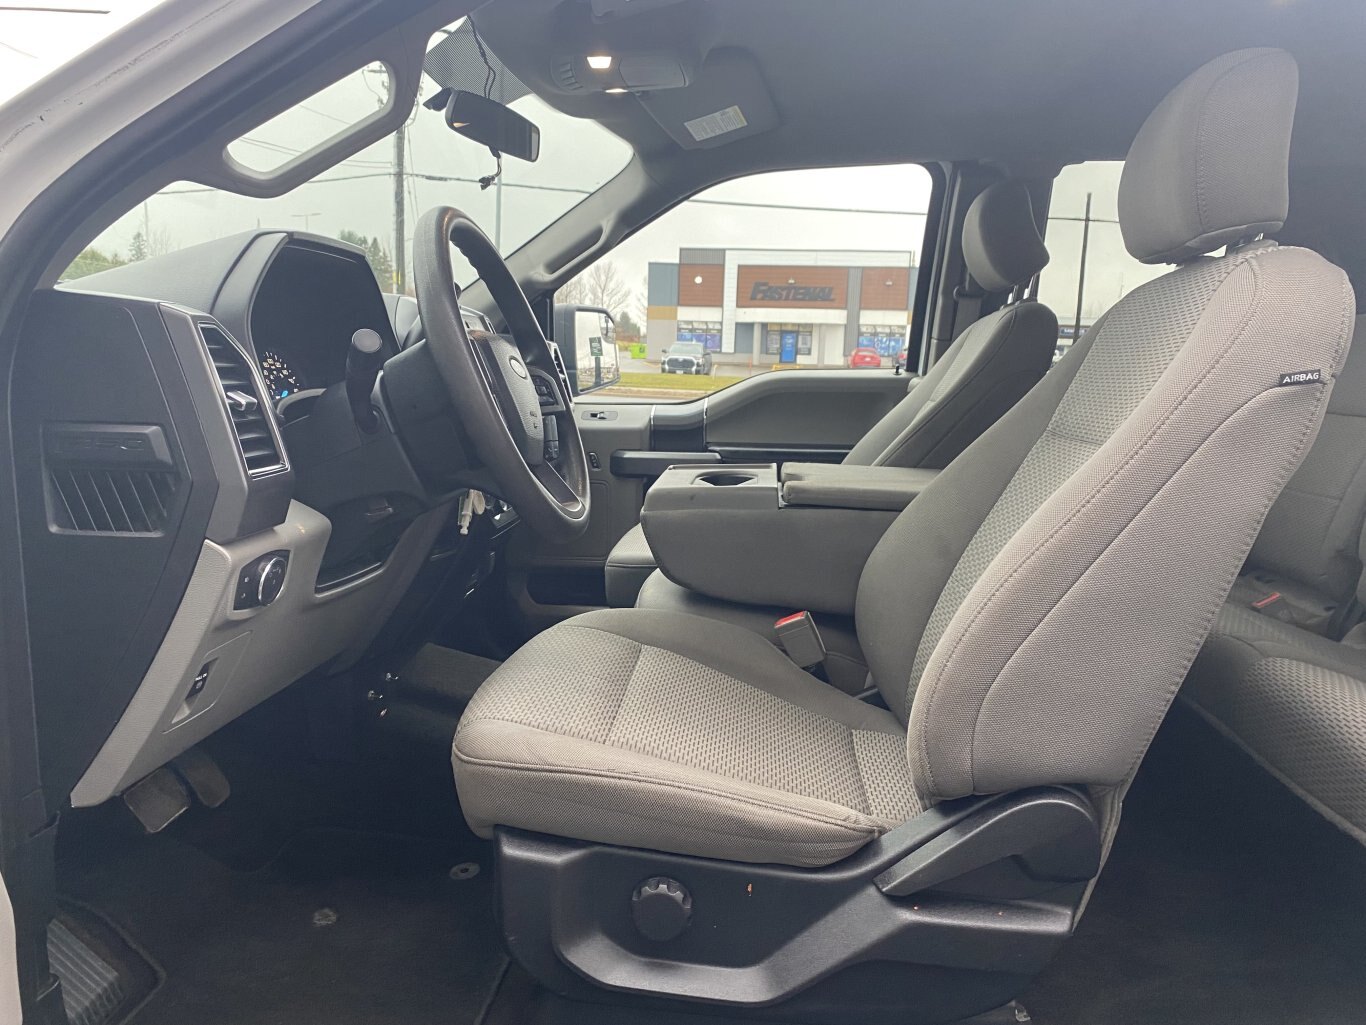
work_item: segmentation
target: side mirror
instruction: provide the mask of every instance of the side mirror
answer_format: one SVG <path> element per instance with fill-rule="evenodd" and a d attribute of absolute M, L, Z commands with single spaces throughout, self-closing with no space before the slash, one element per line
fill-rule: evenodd
<path fill-rule="evenodd" d="M 570 305 L 556 305 L 554 312 L 554 340 L 559 347 L 567 368 L 575 394 L 581 395 L 616 384 L 622 376 L 615 336 L 615 320 L 605 308 Z"/>

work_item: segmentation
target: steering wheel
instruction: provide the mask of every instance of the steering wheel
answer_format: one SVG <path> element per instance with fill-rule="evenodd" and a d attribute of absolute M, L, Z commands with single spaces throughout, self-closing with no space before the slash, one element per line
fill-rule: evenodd
<path fill-rule="evenodd" d="M 429 348 L 476 455 L 492 476 L 500 495 L 533 530 L 550 541 L 565 542 L 583 534 L 588 524 L 590 498 L 587 465 L 582 440 L 550 347 L 519 285 L 490 240 L 466 213 L 450 206 L 438 206 L 423 214 L 415 228 L 414 251 L 416 297 Z M 488 289 L 506 323 L 506 336 L 465 330 L 449 249 L 452 244 L 468 259 Z M 556 465 L 546 460 L 543 414 L 530 367 L 544 371 L 564 412 L 556 415 L 560 455 Z"/>

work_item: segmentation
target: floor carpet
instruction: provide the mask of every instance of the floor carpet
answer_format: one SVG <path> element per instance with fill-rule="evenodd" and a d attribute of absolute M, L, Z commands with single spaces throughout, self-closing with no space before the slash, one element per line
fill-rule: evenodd
<path fill-rule="evenodd" d="M 1366 1020 L 1366 851 L 1317 815 L 1190 712 L 1178 707 L 1165 725 L 1128 800 L 1113 853 L 1075 936 L 1022 1001 L 1040 1025 L 1357 1025 Z"/>
<path fill-rule="evenodd" d="M 492 876 L 485 846 L 451 844 L 375 834 L 317 831 L 293 838 L 263 870 L 233 869 L 170 835 L 121 844 L 85 865 L 63 865 L 62 894 L 98 911 L 134 941 L 163 979 L 148 1000 L 128 1020 L 130 1025 L 472 1025 L 481 1018 L 503 968 L 504 957 L 491 913 Z"/>

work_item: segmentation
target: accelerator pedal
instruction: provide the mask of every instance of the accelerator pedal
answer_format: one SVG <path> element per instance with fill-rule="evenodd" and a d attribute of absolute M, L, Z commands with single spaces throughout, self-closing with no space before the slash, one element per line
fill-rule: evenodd
<path fill-rule="evenodd" d="M 231 787 L 228 779 L 208 753 L 197 747 L 186 751 L 172 761 L 171 766 L 190 788 L 198 800 L 208 808 L 219 808 L 231 795 Z"/>

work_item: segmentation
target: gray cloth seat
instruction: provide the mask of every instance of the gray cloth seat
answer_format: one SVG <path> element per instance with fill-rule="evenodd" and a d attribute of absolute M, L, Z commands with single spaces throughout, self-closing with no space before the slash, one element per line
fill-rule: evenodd
<path fill-rule="evenodd" d="M 797 668 L 771 645 L 742 628 L 674 614 L 635 610 L 606 610 L 577 617 L 529 641 L 479 692 L 461 720 L 456 747 L 462 806 L 472 828 L 481 833 L 508 821 L 508 797 L 536 806 L 535 829 L 633 847 L 647 845 L 670 851 L 745 861 L 771 861 L 778 850 L 787 864 L 815 866 L 840 859 L 920 810 L 905 753 L 905 727 L 888 711 L 848 698 Z"/>
<path fill-rule="evenodd" d="M 1224 607 L 1182 690 L 1181 699 L 1332 823 L 1359 841 L 1366 844 L 1366 646 L 1335 641 L 1231 603 Z"/>
<path fill-rule="evenodd" d="M 1013 294 L 1005 306 L 968 326 L 922 379 L 912 385 L 907 395 L 859 440 L 844 459 L 845 464 L 943 468 L 1021 398 L 1049 369 L 1057 346 L 1058 322 L 1050 308 L 1036 301 Z M 1037 228 L 1027 187 L 1016 180 L 988 186 L 969 207 L 963 230 L 963 256 L 971 276 L 987 294 L 1004 294 L 1025 287 L 1050 259 Z M 641 588 L 657 566 L 642 525 L 637 525 L 621 537 L 606 561 L 607 600 L 614 608 L 634 605 Z"/>
<path fill-rule="evenodd" d="M 1181 699 L 1327 819 L 1361 842 L 1366 842 L 1366 653 L 1360 627 L 1338 641 L 1355 589 L 1362 590 L 1363 520 L 1366 516 L 1366 348 L 1352 348 L 1333 391 L 1323 425 L 1314 446 L 1270 512 L 1245 567 L 1181 691 Z M 1356 335 L 1360 337 L 1364 317 L 1356 319 Z"/>
<path fill-rule="evenodd" d="M 1270 511 L 1229 601 L 1320 634 L 1331 634 L 1341 625 L 1364 567 L 1357 547 L 1366 519 L 1366 346 L 1352 347 L 1331 396 L 1324 421 L 1313 447 Z M 1363 327 L 1366 317 L 1357 317 L 1354 336 L 1366 337 Z"/>
<path fill-rule="evenodd" d="M 658 571 L 648 578 L 639 595 L 638 607 L 660 612 L 685 614 L 692 617 L 739 627 L 770 641 L 775 639 L 774 623 L 793 610 L 771 606 L 743 605 L 711 598 L 674 583 Z M 818 612 L 812 614 L 827 652 L 824 668 L 830 683 L 846 693 L 859 694 L 868 688 L 868 666 L 859 643 L 853 618 Z"/>
<path fill-rule="evenodd" d="M 742 861 L 808 866 L 832 863 L 919 810 L 959 797 L 1059 784 L 1088 788 L 1113 831 L 1123 794 L 1219 609 L 1270 507 L 1312 441 L 1345 352 L 1354 303 L 1344 274 L 1308 250 L 1245 241 L 1278 226 L 1286 216 L 1288 147 L 1298 79 L 1294 61 L 1280 50 L 1248 50 L 1224 56 L 1191 75 L 1156 109 L 1135 138 L 1120 185 L 1120 221 L 1127 248 L 1139 259 L 1180 265 L 1121 299 L 1027 396 L 951 463 L 891 525 L 862 572 L 854 625 L 888 713 L 806 678 L 748 631 L 640 609 L 596 613 L 553 627 L 504 664 L 480 689 L 457 729 L 452 752 L 456 786 L 470 826 L 485 836 L 499 826 L 611 844 Z M 1320 379 L 1282 388 L 1281 372 L 1321 368 Z"/>

